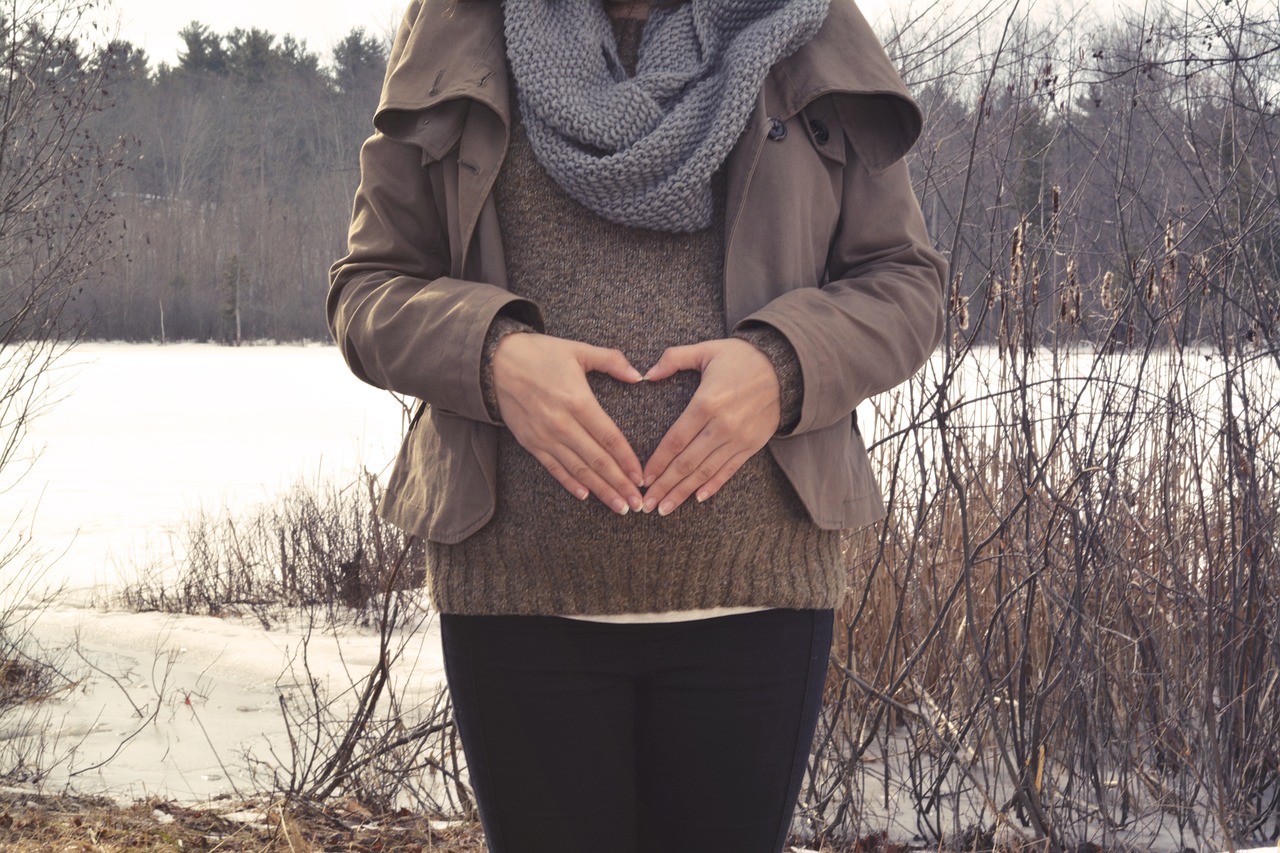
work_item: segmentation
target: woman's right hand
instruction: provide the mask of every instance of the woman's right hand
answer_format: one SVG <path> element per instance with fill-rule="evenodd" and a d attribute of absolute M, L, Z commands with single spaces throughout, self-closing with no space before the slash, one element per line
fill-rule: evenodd
<path fill-rule="evenodd" d="M 587 372 L 602 372 L 630 385 L 642 381 L 642 376 L 619 351 L 536 333 L 514 333 L 503 338 L 492 355 L 491 369 L 501 418 L 518 442 L 531 453 L 560 484 L 582 501 L 592 493 L 619 514 L 642 509 L 642 467 L 631 446 L 613 420 L 604 412 L 586 380 Z"/>

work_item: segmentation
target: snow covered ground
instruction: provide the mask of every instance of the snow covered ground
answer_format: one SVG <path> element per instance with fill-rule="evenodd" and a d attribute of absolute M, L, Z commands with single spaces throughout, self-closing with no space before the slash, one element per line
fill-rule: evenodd
<path fill-rule="evenodd" d="M 373 631 L 344 627 L 340 640 L 322 631 L 308 632 L 302 619 L 267 631 L 250 620 L 109 611 L 65 605 L 45 612 L 37 623 L 36 636 L 50 648 L 71 648 L 67 669 L 84 679 L 38 710 L 35 721 L 44 738 L 44 765 L 55 768 L 45 784 L 56 790 L 68 782 L 80 791 L 107 793 L 125 800 L 154 796 L 201 801 L 223 794 L 245 796 L 268 788 L 271 778 L 254 779 L 250 766 L 273 767 L 289 755 L 288 739 L 278 695 L 305 697 L 308 693 L 307 675 L 317 678 L 324 696 L 340 697 L 369 672 L 379 657 L 379 638 Z M 403 638 L 404 650 L 396 665 L 398 693 L 407 708 L 429 700 L 444 682 L 436 624 L 428 617 L 422 630 Z M 306 674 L 300 661 L 306 639 Z"/>

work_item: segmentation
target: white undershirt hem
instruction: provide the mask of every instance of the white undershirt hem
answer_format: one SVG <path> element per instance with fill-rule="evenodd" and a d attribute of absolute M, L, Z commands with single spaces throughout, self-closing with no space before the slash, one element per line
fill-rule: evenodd
<path fill-rule="evenodd" d="M 762 611 L 774 608 L 747 606 L 737 606 L 650 613 L 638 613 L 595 615 L 577 615 L 561 617 L 581 621 L 618 624 L 637 624 L 693 621 Z"/>

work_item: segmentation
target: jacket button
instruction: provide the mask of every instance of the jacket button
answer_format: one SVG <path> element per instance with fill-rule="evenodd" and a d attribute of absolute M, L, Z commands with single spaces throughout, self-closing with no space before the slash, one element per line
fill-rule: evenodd
<path fill-rule="evenodd" d="M 815 141 L 820 145 L 826 144 L 829 140 L 829 131 L 827 125 L 820 120 L 814 119 L 809 122 L 809 126 Z"/>
<path fill-rule="evenodd" d="M 775 141 L 780 141 L 786 137 L 787 133 L 787 128 L 781 119 L 774 117 L 770 119 L 770 127 L 768 133 L 768 139 Z"/>

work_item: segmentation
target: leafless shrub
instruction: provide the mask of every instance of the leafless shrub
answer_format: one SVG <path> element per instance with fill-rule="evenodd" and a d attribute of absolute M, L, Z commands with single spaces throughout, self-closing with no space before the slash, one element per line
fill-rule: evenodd
<path fill-rule="evenodd" d="M 1280 716 L 1274 713 L 1280 670 L 1280 435 L 1280 373 L 1277 160 L 1275 21 L 1224 6 L 1178 19 L 1156 8 L 1148 19 L 1097 32 L 1092 50 L 1075 30 L 1038 32 L 1011 18 L 986 62 L 971 111 L 954 88 L 930 105 L 939 113 L 917 163 L 926 210 L 954 264 L 947 346 L 921 378 L 877 403 L 873 453 L 889 491 L 889 518 L 849 541 L 856 588 L 847 606 L 799 825 L 817 840 L 858 838 L 885 828 L 929 839 L 971 840 L 982 850 L 1023 843 L 1058 852 L 1091 842 L 1107 849 L 1219 849 L 1280 834 Z"/>
<path fill-rule="evenodd" d="M 429 627 L 430 612 L 417 602 L 424 556 L 420 544 L 381 521 L 376 511 L 381 491 L 375 477 L 367 475 L 347 487 L 297 485 L 283 497 L 242 517 L 199 515 L 184 528 L 177 577 L 167 578 L 161 569 L 151 568 L 145 578 L 124 584 L 120 600 L 129 608 L 183 613 L 253 615 L 265 626 L 302 619 L 306 631 L 278 685 L 280 709 L 288 732 L 288 744 L 272 744 L 267 755 L 249 754 L 245 757 L 265 791 L 301 802 L 324 802 L 340 795 L 376 813 L 409 806 L 434 815 L 473 814 L 472 802 L 465 783 L 447 693 L 431 681 L 424 691 L 409 644 Z M 349 682 L 334 684 L 311 668 L 311 653 L 317 634 L 358 630 L 375 632 L 379 643 L 377 659 L 368 672 L 351 672 Z"/>
<path fill-rule="evenodd" d="M 77 324 L 68 321 L 70 307 L 96 268 L 115 254 L 115 231 L 109 187 L 123 167 L 120 147 L 97 137 L 91 124 L 107 102 L 101 73 L 76 61 L 79 30 L 98 4 L 89 0 L 25 0 L 0 7 L 0 489 L 9 488 L 26 472 L 19 455 L 30 424 L 54 399 L 50 394 L 50 369 L 76 338 Z M 29 709 L 70 684 L 58 658 L 41 651 L 30 635 L 31 620 L 50 600 L 38 591 L 39 570 L 30 539 L 18 520 L 8 520 L 0 533 L 0 725 L 5 736 L 0 741 L 0 778 L 22 782 L 42 777 L 42 742 L 16 736 L 39 729 Z"/>
<path fill-rule="evenodd" d="M 319 609 L 330 622 L 356 621 L 368 623 L 374 618 L 387 573 L 405 547 L 412 550 L 396 577 L 395 593 L 421 583 L 422 553 L 391 526 L 383 524 L 376 514 L 381 489 L 374 475 L 368 475 L 346 486 L 299 484 L 281 498 L 242 515 L 201 513 L 183 525 L 174 550 L 180 560 L 176 570 L 155 566 L 122 586 L 120 599 L 130 609 L 211 615 L 254 615 L 267 627 L 288 608 Z"/>
<path fill-rule="evenodd" d="M 430 815 L 475 818 L 474 803 L 467 784 L 447 690 L 442 685 L 431 690 L 426 698 L 415 686 L 414 660 L 406 654 L 408 636 L 425 629 L 430 616 L 424 609 L 409 617 L 395 611 L 404 601 L 388 588 L 382 592 L 383 609 L 378 617 L 379 655 L 371 670 L 355 679 L 344 689 L 329 693 L 311 671 L 307 661 L 308 645 L 304 643 L 289 673 L 293 684 L 281 687 L 280 705 L 288 730 L 288 749 L 272 750 L 272 760 L 251 759 L 272 792 L 305 802 L 323 802 L 341 795 L 382 814 L 405 807 Z"/>

